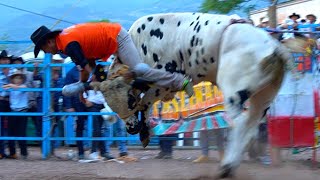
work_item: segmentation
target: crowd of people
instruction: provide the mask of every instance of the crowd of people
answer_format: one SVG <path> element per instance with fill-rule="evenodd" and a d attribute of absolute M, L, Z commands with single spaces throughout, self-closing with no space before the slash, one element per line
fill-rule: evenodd
<path fill-rule="evenodd" d="M 320 31 L 320 27 L 311 26 L 317 24 L 318 24 L 317 19 L 317 17 L 313 14 L 307 14 L 305 18 L 301 18 L 300 14 L 293 13 L 290 15 L 281 24 L 280 22 L 276 28 L 276 29 L 282 31 L 280 30 L 288 31 L 292 30 L 301 32 L 302 33 L 297 33 L 285 32 L 280 35 L 282 36 L 279 36 L 279 40 L 283 41 L 287 40 L 296 36 L 304 36 L 308 38 L 318 39 L 319 37 L 320 39 L 319 34 L 307 33 L 308 32 Z M 260 21 L 257 27 L 264 28 L 270 28 L 269 19 L 266 15 L 265 17 L 260 18 Z"/>
<path fill-rule="evenodd" d="M 42 97 L 41 92 L 18 91 L 19 88 L 37 88 L 42 87 L 43 77 L 43 73 L 38 66 L 38 63 L 34 63 L 34 67 L 33 71 L 29 71 L 25 68 L 1 68 L 0 75 L 0 85 L 3 90 L 0 95 L 0 112 L 17 112 L 17 116 L 1 116 L 1 136 L 16 137 L 26 137 L 28 119 L 32 119 L 35 129 L 35 135 L 42 138 L 42 117 L 38 116 L 19 116 L 18 113 L 29 112 L 42 112 Z M 100 112 L 104 107 L 105 102 L 101 92 L 88 89 L 80 96 L 70 96 L 72 97 L 63 96 L 61 92 L 57 91 L 52 93 L 51 111 L 58 112 L 62 110 L 69 112 Z M 110 151 L 111 141 L 93 141 L 90 154 L 86 157 L 85 154 L 85 146 L 83 141 L 77 141 L 78 155 L 78 159 L 89 159 L 93 160 L 101 158 L 110 159 L 114 159 Z M 126 136 L 126 131 L 125 126 L 122 120 L 118 118 L 114 125 L 103 120 L 101 116 L 93 116 L 93 137 L 107 137 L 111 136 L 110 131 L 111 126 L 114 126 L 116 135 L 123 137 Z M 52 78 L 51 85 L 52 88 L 61 88 L 65 85 L 79 81 L 79 69 L 75 66 L 67 73 L 66 77 L 62 77 L 61 67 L 53 67 L 51 71 Z M 0 141 L 0 159 L 19 159 L 18 154 L 16 151 L 16 142 L 12 140 Z M 0 65 L 11 64 L 25 64 L 24 60 L 20 57 L 13 56 L 9 56 L 7 50 L 2 50 L 0 56 Z M 88 116 L 76 116 L 76 137 L 83 137 Z M 104 66 L 98 65 L 93 74 L 92 81 L 104 81 L 107 75 Z M 28 159 L 28 153 L 27 144 L 25 140 L 19 140 L 20 153 L 21 159 Z M 125 141 L 119 141 L 119 158 L 125 158 L 128 156 L 128 152 Z M 57 123 L 61 120 L 61 116 L 57 116 L 52 119 L 53 127 L 52 136 L 57 129 Z M 51 63 L 62 63 L 63 59 L 59 56 L 54 56 Z M 52 153 L 54 153 L 55 143 L 52 143 Z M 4 91 L 7 89 L 14 89 L 10 91 Z M 100 156 L 97 152 L 98 148 L 100 152 Z M 9 152 L 5 151 L 8 146 Z M 59 102 L 63 99 L 62 103 Z"/>

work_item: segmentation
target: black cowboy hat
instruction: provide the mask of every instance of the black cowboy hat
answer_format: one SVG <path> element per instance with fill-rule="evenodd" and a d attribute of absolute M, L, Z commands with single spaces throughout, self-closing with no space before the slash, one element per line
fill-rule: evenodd
<path fill-rule="evenodd" d="M 41 45 L 43 45 L 48 38 L 54 37 L 63 31 L 61 30 L 57 30 L 53 31 L 49 30 L 46 26 L 41 26 L 35 31 L 33 33 L 30 37 L 30 38 L 33 42 L 35 44 L 34 53 L 35 57 L 37 57 L 40 50 Z"/>
<path fill-rule="evenodd" d="M 95 68 L 94 73 L 92 73 L 96 76 L 96 80 L 100 82 L 104 81 L 105 79 L 106 81 L 107 75 L 108 74 L 104 71 L 104 67 L 100 64 L 98 64 Z"/>
<path fill-rule="evenodd" d="M 307 18 L 310 17 L 314 17 L 314 19 L 318 19 L 317 18 L 314 14 L 309 14 L 305 17 Z"/>
<path fill-rule="evenodd" d="M 19 61 L 23 63 L 21 64 L 24 64 L 24 61 L 22 57 L 16 57 L 14 55 L 11 59 L 10 58 L 11 64 L 15 62 L 15 61 Z"/>
<path fill-rule="evenodd" d="M 295 16 L 296 16 L 298 20 L 300 17 L 300 15 L 295 13 L 294 13 L 288 17 L 290 18 L 290 19 Z"/>
<path fill-rule="evenodd" d="M 0 54 L 0 59 L 3 58 L 7 58 L 11 59 L 12 57 L 13 56 L 8 56 L 8 54 L 6 50 L 2 50 Z"/>

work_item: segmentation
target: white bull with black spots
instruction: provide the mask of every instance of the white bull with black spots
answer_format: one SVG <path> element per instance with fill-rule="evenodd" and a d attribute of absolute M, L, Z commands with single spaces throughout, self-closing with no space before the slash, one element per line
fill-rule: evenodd
<path fill-rule="evenodd" d="M 234 122 L 225 153 L 225 156 L 221 163 L 221 170 L 220 177 L 227 177 L 233 174 L 233 170 L 240 165 L 242 154 L 249 142 L 257 133 L 257 126 L 260 120 L 265 116 L 265 112 L 276 95 L 281 85 L 285 72 L 286 63 L 290 61 L 290 54 L 285 47 L 266 32 L 251 25 L 240 21 L 233 21 L 231 16 L 196 13 L 170 13 L 168 14 L 156 14 L 143 17 L 134 22 L 129 32 L 144 62 L 153 67 L 174 73 L 182 73 L 191 78 L 194 84 L 207 81 L 217 85 L 223 93 L 226 113 Z M 113 76 L 99 86 L 111 108 L 126 122 L 128 133 L 140 133 L 140 138 L 144 145 L 148 145 L 149 136 L 147 123 L 149 114 L 148 110 L 157 100 L 170 99 L 174 93 L 167 89 L 150 86 L 141 86 L 143 81 L 133 81 L 124 78 L 119 71 L 123 65 L 115 62 L 110 69 L 109 77 Z M 142 121 L 138 122 L 137 117 L 140 111 Z M 248 110 L 244 111 L 244 106 L 249 106 Z"/>

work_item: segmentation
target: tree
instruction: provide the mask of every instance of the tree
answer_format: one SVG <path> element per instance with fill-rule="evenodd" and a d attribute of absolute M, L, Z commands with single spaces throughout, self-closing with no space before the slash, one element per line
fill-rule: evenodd
<path fill-rule="evenodd" d="M 202 2 L 201 11 L 204 12 L 215 11 L 215 12 L 223 14 L 226 14 L 234 10 L 237 10 L 243 8 L 243 4 L 251 0 L 204 0 L 203 4 Z"/>
<path fill-rule="evenodd" d="M 249 12 L 255 8 L 255 6 L 253 5 L 245 5 L 251 0 L 204 0 L 201 7 L 201 11 L 204 12 L 214 11 L 218 13 L 226 14 L 234 10 L 238 10 L 241 9 L 249 15 Z M 276 5 L 278 4 L 278 0 L 269 0 L 270 4 L 269 8 L 268 9 L 268 15 L 269 19 L 270 27 L 275 28 L 277 24 L 276 17 L 277 17 L 276 12 Z"/>
<path fill-rule="evenodd" d="M 103 22 L 112 22 L 110 20 L 106 19 L 102 19 L 100 20 L 96 20 L 88 21 L 92 23 Z"/>

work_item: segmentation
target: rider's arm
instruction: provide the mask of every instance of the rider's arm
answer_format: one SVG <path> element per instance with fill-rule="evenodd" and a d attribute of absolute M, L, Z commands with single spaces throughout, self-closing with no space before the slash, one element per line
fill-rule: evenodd
<path fill-rule="evenodd" d="M 67 55 L 71 57 L 72 61 L 77 65 L 80 65 L 83 70 L 88 63 L 88 61 L 85 57 L 83 53 L 82 49 L 80 45 L 77 41 L 72 41 L 66 46 L 65 51 Z"/>

